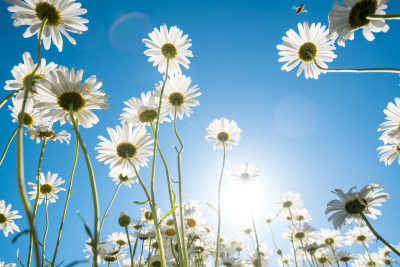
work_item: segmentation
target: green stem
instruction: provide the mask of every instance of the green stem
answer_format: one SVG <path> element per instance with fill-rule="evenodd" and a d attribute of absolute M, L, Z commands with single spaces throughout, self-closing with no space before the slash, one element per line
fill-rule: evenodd
<path fill-rule="evenodd" d="M 157 148 L 165 168 L 166 176 L 167 180 L 168 190 L 170 202 L 171 209 L 175 208 L 174 207 L 172 190 L 171 183 L 168 166 L 158 143 Z M 178 245 L 180 259 L 182 262 L 183 257 L 183 253 L 181 241 L 181 237 L 179 232 L 179 228 L 176 217 L 175 210 L 174 212 L 173 210 L 172 215 L 174 221 L 174 225 L 177 237 L 177 241 Z M 150 121 L 150 124 L 153 136 L 154 136 L 154 128 L 152 123 Z M 187 263 L 185 261 L 184 263 L 179 263 L 181 264 L 185 264 L 181 267 L 185 267 Z"/>
<path fill-rule="evenodd" d="M 304 253 L 308 262 L 310 265 L 310 266 L 314 266 L 314 264 L 312 264 L 307 254 L 308 253 Z M 302 239 L 300 239 L 301 244 L 304 248 L 304 245 Z M 311 257 L 312 259 L 312 256 Z"/>
<path fill-rule="evenodd" d="M 5 148 L 0 160 L 0 165 L 1 165 L 4 159 L 9 147 L 17 132 L 18 131 L 18 127 L 17 127 L 10 138 Z"/>
<path fill-rule="evenodd" d="M 65 201 L 63 213 L 59 229 L 57 240 L 53 257 L 51 264 L 51 267 L 54 267 L 59 245 L 61 239 L 61 235 L 63 227 L 67 209 L 71 192 L 72 184 L 78 156 L 78 151 L 79 143 L 78 138 L 76 138 L 75 153 L 73 165 L 70 177 L 69 186 L 67 192 L 66 200 Z"/>
<path fill-rule="evenodd" d="M 338 259 L 336 256 L 336 252 L 333 246 L 334 245 L 329 245 L 332 251 L 332 255 L 333 254 L 338 267 L 340 267 Z"/>
<path fill-rule="evenodd" d="M 182 240 L 183 254 L 183 258 L 182 260 L 186 263 L 184 264 L 189 264 L 189 262 L 186 241 L 185 226 L 183 218 L 184 217 L 183 206 L 182 185 L 181 164 L 181 156 L 184 149 L 184 146 L 182 141 L 178 133 L 177 128 L 177 122 L 176 124 L 177 118 L 176 113 L 177 111 L 175 106 L 174 117 L 174 131 L 176 136 L 179 141 L 181 148 L 178 150 L 175 148 L 177 152 L 178 175 L 179 195 L 179 205 L 181 234 Z"/>
<path fill-rule="evenodd" d="M 142 263 L 142 258 L 144 246 L 144 242 L 142 239 L 141 253 L 140 254 L 139 263 L 139 267 L 142 267 L 141 261 Z"/>
<path fill-rule="evenodd" d="M 135 257 L 137 246 L 138 240 L 137 236 L 135 242 L 135 243 L 132 255 L 133 255 L 133 259 Z"/>
<path fill-rule="evenodd" d="M 276 250 L 278 250 L 274 236 L 272 228 L 270 223 L 267 223 L 269 227 L 270 232 L 272 239 L 275 249 Z"/>
<path fill-rule="evenodd" d="M 261 259 L 259 247 L 259 242 L 257 233 L 255 224 L 253 214 L 251 211 L 252 222 L 253 226 L 256 239 L 257 250 L 258 258 L 258 263 L 260 267 L 261 267 Z"/>
<path fill-rule="evenodd" d="M 370 15 L 366 17 L 367 19 L 372 20 L 380 20 L 384 19 L 389 20 L 400 20 L 400 14 L 389 14 L 381 15 L 373 14 L 375 15 Z"/>
<path fill-rule="evenodd" d="M 153 219 L 157 236 L 157 240 L 160 252 L 160 256 L 161 266 L 164 267 L 166 266 L 164 251 L 161 234 L 159 226 L 158 218 L 157 216 L 155 204 L 151 198 L 151 197 L 137 170 L 136 166 L 132 163 L 128 155 L 126 155 L 126 158 L 131 165 L 134 169 L 136 175 L 139 181 L 150 205 L 154 219 Z"/>
<path fill-rule="evenodd" d="M 131 261 L 131 267 L 135 266 L 134 265 L 134 260 L 132 250 L 130 239 L 128 229 L 126 225 L 125 227 L 125 231 L 126 233 L 129 246 L 129 249 Z"/>
<path fill-rule="evenodd" d="M 45 266 L 44 265 L 45 257 L 45 245 L 48 229 L 49 224 L 48 213 L 48 201 L 47 196 L 46 194 L 45 205 L 45 214 L 46 222 L 45 231 L 43 236 L 42 247 L 42 263 L 41 267 Z"/>
<path fill-rule="evenodd" d="M 346 266 L 347 267 L 349 267 L 347 262 L 345 262 Z"/>
<path fill-rule="evenodd" d="M 37 267 L 41 266 L 40 265 L 39 250 L 38 245 L 36 231 L 34 227 L 34 220 L 31 214 L 30 209 L 30 205 L 26 191 L 24 173 L 23 146 L 23 132 L 21 129 L 25 118 L 25 109 L 27 98 L 32 86 L 33 81 L 35 76 L 34 76 L 41 64 L 41 42 L 43 30 L 49 18 L 45 17 L 42 22 L 38 37 L 38 43 L 37 47 L 38 57 L 38 61 L 37 65 L 32 73 L 27 77 L 24 89 L 24 96 L 20 114 L 22 114 L 19 120 L 17 130 L 18 128 L 17 143 L 17 176 L 19 192 L 23 203 L 24 209 L 28 219 L 30 228 L 30 232 L 33 237 L 34 247 Z M 31 261 L 31 250 L 28 252 L 27 267 L 30 267 Z M 4 105 L 4 101 L 0 104 Z M 5 101 L 9 100 L 6 97 Z M 11 93 L 9 96 L 12 97 Z"/>
<path fill-rule="evenodd" d="M 366 251 L 368 256 L 371 263 L 375 263 L 374 262 L 372 259 L 368 249 L 364 241 L 362 241 L 362 243 Z"/>
<path fill-rule="evenodd" d="M 293 250 L 294 255 L 294 259 L 296 267 L 298 267 L 297 261 L 297 257 L 296 253 L 297 254 L 293 239 L 293 233 L 291 237 L 291 242 Z"/>
<path fill-rule="evenodd" d="M 223 160 L 220 177 L 219 181 L 218 192 L 218 224 L 217 237 L 216 254 L 215 263 L 215 267 L 218 267 L 219 265 L 219 253 L 220 239 L 221 219 L 221 202 L 220 204 L 221 196 L 221 188 L 223 175 L 225 163 L 226 151 L 225 143 L 223 143 L 223 151 L 224 149 L 223 156 Z"/>
<path fill-rule="evenodd" d="M 3 105 L 11 98 L 19 92 L 23 90 L 24 88 L 20 89 L 14 91 L 5 97 L 0 103 L 0 107 L 1 109 Z"/>
<path fill-rule="evenodd" d="M 400 254 L 398 250 L 397 250 L 389 243 L 378 234 L 372 226 L 369 221 L 365 215 L 362 211 L 359 211 L 359 213 L 362 217 L 365 222 L 371 231 L 373 232 L 377 239 L 381 241 L 394 252 L 400 257 Z"/>
<path fill-rule="evenodd" d="M 80 144 L 80 146 L 84 155 L 88 171 L 91 186 L 93 206 L 94 210 L 94 230 L 93 251 L 93 261 L 94 267 L 98 267 L 98 243 L 99 237 L 98 233 L 99 223 L 99 207 L 96 183 L 91 162 L 87 151 L 83 141 L 80 135 L 79 130 L 74 118 L 73 104 L 71 103 L 69 107 L 70 118 L 72 122 L 75 132 Z"/>
<path fill-rule="evenodd" d="M 43 140 L 43 141 L 39 158 L 36 180 L 37 180 L 37 187 L 35 201 L 33 209 L 32 216 L 33 222 L 35 219 L 36 213 L 39 199 L 40 193 L 40 177 L 41 165 L 45 147 L 46 145 L 46 140 Z M 31 257 L 32 249 L 33 237 L 32 233 L 30 233 L 30 237 L 28 253 L 28 259 L 32 258 Z"/>
<path fill-rule="evenodd" d="M 108 212 L 118 192 L 122 183 L 122 180 L 118 185 L 109 204 L 107 207 L 107 208 L 104 214 L 100 225 L 99 232 L 99 236 L 100 236 L 103 224 L 105 219 L 108 215 Z"/>

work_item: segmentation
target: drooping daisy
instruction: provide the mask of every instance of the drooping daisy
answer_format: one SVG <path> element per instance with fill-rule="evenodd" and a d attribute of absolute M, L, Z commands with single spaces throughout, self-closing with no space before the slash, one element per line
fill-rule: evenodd
<path fill-rule="evenodd" d="M 372 233 L 368 227 L 354 227 L 354 228 L 347 231 L 346 234 L 346 245 L 350 246 L 354 244 L 364 245 L 368 247 L 369 243 L 373 243 L 373 241 L 375 238 L 374 234 Z"/>
<path fill-rule="evenodd" d="M 380 131 L 384 131 L 384 132 L 380 138 L 380 140 L 384 141 L 386 145 L 386 143 L 395 143 L 400 142 L 400 98 L 396 97 L 395 99 L 395 103 L 389 102 L 386 109 L 385 108 L 384 112 L 386 115 L 386 121 L 384 122 L 380 125 L 381 127 L 377 130 Z"/>
<path fill-rule="evenodd" d="M 358 267 L 374 266 L 377 267 L 384 266 L 384 264 L 382 260 L 379 255 L 375 252 L 370 253 L 366 252 L 364 254 L 360 255 L 359 256 L 357 260 L 355 260 L 353 265 L 351 266 Z"/>
<path fill-rule="evenodd" d="M 215 119 L 209 126 L 206 130 L 210 134 L 205 137 L 207 141 L 217 141 L 214 145 L 214 149 L 222 148 L 224 147 L 228 150 L 232 149 L 232 145 L 238 145 L 238 141 L 240 140 L 242 131 L 237 125 L 236 121 L 230 121 L 224 118 L 219 119 Z"/>
<path fill-rule="evenodd" d="M 378 20 L 370 20 L 366 18 L 371 15 L 382 15 L 386 14 L 384 10 L 388 7 L 384 4 L 390 0 L 351 0 L 347 1 L 343 1 L 341 5 L 339 5 L 339 1 L 335 1 L 328 17 L 330 22 L 329 29 L 329 33 L 330 37 L 334 43 L 339 36 L 338 45 L 345 47 L 345 39 L 354 40 L 354 32 L 358 29 L 362 28 L 364 37 L 370 41 L 374 40 L 375 38 L 372 32 L 387 32 L 389 28 L 384 19 Z"/>
<path fill-rule="evenodd" d="M 321 228 L 321 230 L 317 235 L 317 240 L 322 243 L 330 247 L 334 248 L 343 246 L 344 238 L 344 237 L 340 235 L 340 231 L 336 230 L 327 229 Z"/>
<path fill-rule="evenodd" d="M 98 90 L 102 85 L 101 81 L 96 80 L 96 76 L 94 75 L 89 78 L 81 85 L 83 70 L 78 70 L 75 74 L 75 69 L 73 68 L 69 71 L 66 67 L 60 66 L 58 70 L 51 72 L 48 79 L 42 79 L 37 82 L 37 87 L 38 93 L 35 97 L 38 102 L 34 107 L 49 111 L 45 117 L 52 121 L 56 121 L 60 120 L 61 125 L 68 121 L 72 124 L 69 112 L 70 107 L 72 107 L 75 119 L 85 128 L 90 128 L 99 121 L 98 117 L 90 110 L 95 109 L 107 109 L 108 105 L 104 103 L 108 98 L 103 90 Z"/>
<path fill-rule="evenodd" d="M 176 74 L 169 77 L 166 82 L 162 98 L 162 104 L 164 107 L 166 112 L 170 114 L 171 119 L 173 119 L 176 111 L 176 116 L 182 119 L 184 115 L 190 117 L 190 113 L 194 113 L 191 108 L 199 105 L 199 101 L 195 98 L 201 95 L 201 92 L 198 92 L 199 89 L 197 85 L 192 86 L 190 87 L 191 82 L 191 78 L 180 74 Z M 160 81 L 158 85 L 156 83 L 157 95 L 158 97 L 161 93 L 163 81 Z"/>
<path fill-rule="evenodd" d="M 260 175 L 260 171 L 259 168 L 253 165 L 248 163 L 244 163 L 236 167 L 235 171 L 230 173 L 234 180 L 240 181 L 244 183 L 252 182 Z"/>
<path fill-rule="evenodd" d="M 146 93 L 142 93 L 140 98 L 133 97 L 127 101 L 123 101 L 127 107 L 122 110 L 126 111 L 120 115 L 120 119 L 122 122 L 131 123 L 136 126 L 150 125 L 150 122 L 155 123 L 158 115 L 158 110 L 159 98 L 154 95 L 153 96 L 151 90 Z M 170 122 L 169 118 L 167 118 L 164 106 L 163 105 L 160 112 L 159 121 L 161 123 L 165 121 Z"/>
<path fill-rule="evenodd" d="M 31 128 L 26 131 L 30 133 L 30 139 L 33 140 L 36 138 L 36 143 L 40 143 L 42 139 L 47 141 L 49 140 L 56 141 L 60 141 L 62 144 L 64 140 L 68 145 L 71 137 L 71 134 L 63 130 L 57 133 L 55 133 L 52 129 L 53 123 L 50 123 L 46 125 L 40 125 L 35 128 Z"/>
<path fill-rule="evenodd" d="M 311 243 L 306 243 L 302 246 L 300 246 L 298 247 L 300 251 L 306 252 L 310 254 L 310 255 L 314 255 L 317 251 L 321 249 L 325 249 L 327 246 L 325 244 L 321 244 L 316 242 L 309 242 Z"/>
<path fill-rule="evenodd" d="M 39 195 L 39 199 L 38 204 L 40 205 L 43 201 L 44 199 L 50 202 L 51 203 L 55 203 L 58 198 L 57 193 L 61 191 L 66 191 L 66 189 L 58 186 L 62 185 L 65 181 L 60 177 L 58 179 L 58 174 L 56 173 L 51 174 L 49 171 L 46 176 L 46 178 L 44 174 L 45 173 L 40 173 Z M 37 184 L 29 182 L 28 181 L 28 185 L 32 188 L 32 191 L 28 192 L 31 196 L 30 195 L 30 200 L 34 200 L 36 198 L 37 194 Z"/>
<path fill-rule="evenodd" d="M 128 245 L 128 239 L 126 234 L 121 232 L 115 232 L 110 235 L 108 235 L 108 237 L 107 241 L 121 247 L 124 247 Z"/>
<path fill-rule="evenodd" d="M 400 152 L 400 140 L 392 144 L 390 144 L 378 147 L 377 150 L 379 150 L 380 161 L 385 163 L 386 167 L 388 165 L 391 165 L 396 159 L 398 156 L 398 162 L 400 165 L 400 156 L 399 158 Z M 391 140 L 392 142 L 395 140 Z"/>
<path fill-rule="evenodd" d="M 347 263 L 352 260 L 357 259 L 357 258 L 354 254 L 347 252 L 343 250 L 340 251 L 336 253 L 337 257 L 337 258 L 339 262 L 343 262 Z"/>
<path fill-rule="evenodd" d="M 6 238 L 10 232 L 12 235 L 15 231 L 20 232 L 20 230 L 18 226 L 14 223 L 14 219 L 17 219 L 23 217 L 19 215 L 17 215 L 19 211 L 10 211 L 12 206 L 10 204 L 6 206 L 4 200 L 0 200 L 0 230 L 2 230 Z"/>
<path fill-rule="evenodd" d="M 78 16 L 85 14 L 87 10 L 81 8 L 81 3 L 75 3 L 75 0 L 27 0 L 23 1 L 17 0 L 3 0 L 15 6 L 8 7 L 8 11 L 13 12 L 12 17 L 14 20 L 14 26 L 18 27 L 22 25 L 30 25 L 23 35 L 25 39 L 37 34 L 38 36 L 43 21 L 46 17 L 48 19 L 43 31 L 42 40 L 43 38 L 43 44 L 46 50 L 49 50 L 52 40 L 60 52 L 62 51 L 63 41 L 61 33 L 75 46 L 76 42 L 69 34 L 68 31 L 80 34 L 88 29 L 84 24 L 90 22 L 87 20 Z"/>
<path fill-rule="evenodd" d="M 167 25 L 163 24 L 160 29 L 154 28 L 154 31 L 149 34 L 150 39 L 142 39 L 148 49 L 143 53 L 151 58 L 147 61 L 153 62 L 153 66 L 158 66 L 158 71 L 161 73 L 166 73 L 167 64 L 167 60 L 169 60 L 169 74 L 181 73 L 181 69 L 179 65 L 180 64 L 188 70 L 190 61 L 186 57 L 193 57 L 192 51 L 188 50 L 191 46 L 191 40 L 187 39 L 188 35 L 181 35 L 184 33 L 180 29 L 173 25 L 168 32 Z"/>
<path fill-rule="evenodd" d="M 290 71 L 300 64 L 300 66 L 297 72 L 297 77 L 304 71 L 306 79 L 311 78 L 318 79 L 319 73 L 326 73 L 326 71 L 321 69 L 315 64 L 314 59 L 320 67 L 325 68 L 329 67 L 324 62 L 332 62 L 337 56 L 332 52 L 336 49 L 331 43 L 328 37 L 328 30 L 325 30 L 326 26 L 321 26 L 321 22 L 316 25 L 313 23 L 310 28 L 308 22 L 304 22 L 303 24 L 299 23 L 298 25 L 299 35 L 292 29 L 286 32 L 287 36 L 282 37 L 283 42 L 281 45 L 277 45 L 277 49 L 280 50 L 278 54 L 282 56 L 278 61 L 281 62 L 287 62 L 282 66 L 282 70 Z"/>
<path fill-rule="evenodd" d="M 133 183 L 138 182 L 138 179 L 131 173 L 125 175 L 125 174 L 120 172 L 117 174 L 113 173 L 112 172 L 110 176 L 113 177 L 112 180 L 113 181 L 115 181 L 117 185 L 121 183 L 121 184 L 129 187 L 130 188 Z"/>
<path fill-rule="evenodd" d="M 376 215 L 381 215 L 380 211 L 374 208 L 376 206 L 381 206 L 382 202 L 386 202 L 386 198 L 390 198 L 390 194 L 382 192 L 383 188 L 379 188 L 380 184 L 374 183 L 363 187 L 360 191 L 353 192 L 357 187 L 353 187 L 346 193 L 339 189 L 335 189 L 332 193 L 335 193 L 341 200 L 332 200 L 327 205 L 326 214 L 333 212 L 329 217 L 327 221 L 332 221 L 335 229 L 342 227 L 346 222 L 351 225 L 354 219 L 359 224 L 363 225 L 363 220 L 359 212 L 361 211 L 367 216 L 373 219 L 377 219 Z"/>
<path fill-rule="evenodd" d="M 119 247 L 114 247 L 114 248 L 107 250 L 105 249 L 99 250 L 99 258 L 103 260 L 105 263 L 110 264 L 113 262 L 120 261 L 124 259 L 126 255 Z"/>
<path fill-rule="evenodd" d="M 20 63 L 18 66 L 14 66 L 11 72 L 15 80 L 10 80 L 6 81 L 6 86 L 3 88 L 6 90 L 19 90 L 24 88 L 28 77 L 32 74 L 37 65 L 34 63 L 32 58 L 29 52 L 25 52 L 22 57 L 23 57 L 24 64 Z M 54 71 L 58 65 L 52 62 L 46 65 L 46 60 L 42 57 L 41 63 L 35 74 L 31 89 L 31 92 L 36 92 L 36 81 L 48 77 L 50 71 Z"/>
<path fill-rule="evenodd" d="M 145 128 L 141 127 L 134 128 L 130 125 L 124 123 L 121 128 L 118 124 L 115 129 L 107 128 L 111 141 L 102 136 L 98 137 L 101 141 L 95 149 L 98 150 L 99 154 L 96 158 L 101 162 L 103 161 L 107 164 L 110 164 L 111 173 L 127 172 L 135 173 L 134 167 L 129 163 L 128 158 L 138 171 L 141 166 L 147 166 L 148 157 L 152 155 L 152 146 L 153 140 L 148 132 L 147 133 Z"/>
<path fill-rule="evenodd" d="M 38 109 L 34 108 L 34 100 L 31 98 L 27 98 L 24 111 L 23 121 L 23 125 L 29 129 L 31 129 L 35 126 L 42 124 L 45 120 L 43 119 L 43 115 L 45 111 L 43 112 Z M 16 96 L 18 97 L 14 97 L 10 100 L 12 100 L 12 105 L 14 106 L 9 106 L 8 110 L 11 110 L 11 115 L 13 118 L 12 122 L 14 122 L 18 123 L 22 118 L 23 95 L 24 94 L 20 94 Z"/>
<path fill-rule="evenodd" d="M 291 211 L 294 209 L 299 208 L 303 205 L 303 201 L 301 195 L 298 193 L 294 193 L 290 191 L 282 195 L 282 197 L 276 200 L 274 204 L 273 208 L 279 210 L 278 215 L 278 216 L 283 217 L 290 216 Z"/>

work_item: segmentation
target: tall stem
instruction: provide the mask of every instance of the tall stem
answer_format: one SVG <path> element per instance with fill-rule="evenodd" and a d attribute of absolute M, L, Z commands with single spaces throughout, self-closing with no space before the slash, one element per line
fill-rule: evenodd
<path fill-rule="evenodd" d="M 30 233 L 33 237 L 34 246 L 36 261 L 36 267 L 40 266 L 39 250 L 38 245 L 36 231 L 34 227 L 34 220 L 30 210 L 31 208 L 26 191 L 24 173 L 23 146 L 23 135 L 22 126 L 25 118 L 25 107 L 29 92 L 30 92 L 35 75 L 41 64 L 41 42 L 43 30 L 49 18 L 45 17 L 42 22 L 38 37 L 37 51 L 38 53 L 38 62 L 34 70 L 28 77 L 25 84 L 24 91 L 24 96 L 20 114 L 21 114 L 21 118 L 19 118 L 17 136 L 17 178 L 19 193 L 23 203 L 24 209 L 28 219 L 30 228 Z M 27 267 L 30 267 L 31 261 L 31 248 L 28 253 Z M 6 102 L 2 102 L 2 106 Z M 11 93 L 9 96 L 12 97 Z"/>
<path fill-rule="evenodd" d="M 53 257 L 51 264 L 51 267 L 54 267 L 60 241 L 65 218 L 71 192 L 72 184 L 78 156 L 78 152 L 79 143 L 78 138 L 76 138 L 75 151 L 75 153 L 73 165 L 71 172 L 68 190 L 67 189 L 67 194 L 65 202 L 64 207 L 63 213 L 59 229 L 57 240 Z"/>
<path fill-rule="evenodd" d="M 215 267 L 218 267 L 219 265 L 219 253 L 220 239 L 221 219 L 221 195 L 221 190 L 222 180 L 224 169 L 225 164 L 226 150 L 225 143 L 223 143 L 223 160 L 220 177 L 219 181 L 218 192 L 218 224 L 217 237 L 216 254 L 215 263 Z"/>
<path fill-rule="evenodd" d="M 362 211 L 359 211 L 359 213 L 362 217 L 365 222 L 369 228 L 373 233 L 376 237 L 377 239 L 381 241 L 394 252 L 400 257 L 400 255 L 399 251 L 394 248 L 393 246 L 380 236 L 372 226 L 369 221 L 365 215 Z"/>
<path fill-rule="evenodd" d="M 177 128 L 177 122 L 176 124 L 177 118 L 176 114 L 177 110 L 175 106 L 174 117 L 174 131 L 176 136 L 179 141 L 181 147 L 177 152 L 178 175 L 179 195 L 179 200 L 180 222 L 182 242 L 183 252 L 183 259 L 182 259 L 186 264 L 190 264 L 189 263 L 187 248 L 186 241 L 185 226 L 183 218 L 184 216 L 183 207 L 182 186 L 181 164 L 181 156 L 184 149 L 184 146 L 182 141 L 178 133 Z"/>
<path fill-rule="evenodd" d="M 19 92 L 23 90 L 24 88 L 20 89 L 14 91 L 5 97 L 0 103 L 0 107 L 1 109 L 3 105 L 11 98 Z"/>
<path fill-rule="evenodd" d="M 251 215 L 253 227 L 256 239 L 256 243 L 257 247 L 256 249 L 258 257 L 258 261 L 259 267 L 261 267 L 261 259 L 259 247 L 259 242 L 257 233 L 255 224 L 252 210 L 251 212 Z"/>
<path fill-rule="evenodd" d="M 375 15 L 370 15 L 366 17 L 367 19 L 372 20 L 383 20 L 381 19 L 390 20 L 400 20 L 400 14 L 389 14 L 381 15 L 373 14 Z"/>
<path fill-rule="evenodd" d="M 45 245 L 48 229 L 49 224 L 48 213 L 48 201 L 47 196 L 46 194 L 45 205 L 45 216 L 46 222 L 45 231 L 43 236 L 42 245 L 42 263 L 41 267 L 45 266 L 44 265 L 45 257 Z"/>
<path fill-rule="evenodd" d="M 134 262 L 132 249 L 130 239 L 128 229 L 126 225 L 125 228 L 124 226 L 127 237 L 129 248 L 131 263 L 131 267 L 134 267 Z"/>
<path fill-rule="evenodd" d="M 107 207 L 107 208 L 104 214 L 100 225 L 99 232 L 99 236 L 100 236 L 103 224 L 105 219 L 108 215 L 108 212 L 118 192 L 122 183 L 122 180 L 118 185 L 109 204 Z"/>
<path fill-rule="evenodd" d="M 293 249 L 294 259 L 296 267 L 298 267 L 297 258 L 297 253 L 294 243 L 293 239 L 293 235 L 292 233 L 291 240 L 292 247 Z"/>
<path fill-rule="evenodd" d="M 17 127 L 11 136 L 5 148 L 0 160 L 0 165 L 1 165 L 4 159 L 10 145 L 16 134 L 18 130 L 18 127 Z"/>
<path fill-rule="evenodd" d="M 73 104 L 70 104 L 69 111 L 71 120 L 77 137 L 79 141 L 80 146 L 84 155 L 88 171 L 91 186 L 93 206 L 94 212 L 94 230 L 93 251 L 93 261 L 94 267 L 98 267 L 98 260 L 97 262 L 98 254 L 98 242 L 99 238 L 98 234 L 99 222 L 99 207 L 96 183 L 94 175 L 93 170 L 89 156 L 83 141 L 80 135 L 79 130 L 74 118 Z"/>

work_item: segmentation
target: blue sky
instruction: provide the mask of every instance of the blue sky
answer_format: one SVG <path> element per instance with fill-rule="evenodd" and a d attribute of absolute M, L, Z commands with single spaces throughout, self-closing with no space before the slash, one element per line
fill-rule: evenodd
<path fill-rule="evenodd" d="M 330 227 L 324 212 L 327 204 L 334 196 L 330 191 L 336 188 L 347 190 L 353 186 L 361 186 L 378 181 L 393 196 L 381 209 L 383 213 L 373 225 L 394 244 L 400 241 L 397 210 L 400 204 L 398 163 L 388 167 L 379 162 L 376 148 L 381 145 L 377 128 L 384 119 L 383 109 L 399 94 L 399 76 L 392 74 L 341 74 L 333 73 L 321 75 L 318 80 L 308 80 L 291 72 L 281 71 L 276 46 L 289 28 L 297 29 L 297 23 L 306 21 L 328 24 L 327 15 L 334 1 L 309 0 L 305 2 L 308 13 L 296 15 L 291 6 L 301 4 L 296 1 L 113 1 L 97 0 L 82 3 L 89 12 L 82 17 L 89 19 L 89 31 L 75 36 L 78 45 L 72 45 L 65 40 L 62 54 L 53 45 L 49 51 L 43 50 L 43 57 L 58 64 L 84 70 L 84 79 L 94 75 L 105 83 L 102 88 L 109 96 L 110 109 L 97 111 L 100 122 L 91 129 L 83 129 L 82 134 L 94 165 L 102 215 L 116 187 L 108 176 L 108 167 L 95 160 L 98 135 L 107 136 L 106 127 L 113 127 L 118 124 L 124 101 L 151 89 L 162 78 L 143 53 L 145 47 L 141 41 L 152 29 L 165 23 L 169 26 L 176 25 L 192 38 L 193 56 L 189 70 L 183 70 L 201 90 L 200 105 L 190 117 L 177 123 L 185 145 L 183 160 L 184 198 L 198 200 L 201 204 L 216 203 L 218 179 L 222 160 L 222 150 L 214 151 L 211 143 L 205 140 L 206 128 L 213 119 L 223 117 L 235 120 L 243 131 L 240 144 L 227 153 L 226 171 L 230 171 L 238 164 L 249 162 L 261 168 L 257 195 L 258 203 L 254 209 L 262 242 L 272 245 L 262 218 L 270 212 L 274 200 L 287 191 L 299 192 L 304 197 L 304 206 L 309 209 L 313 217 L 312 225 L 316 227 Z M 400 60 L 398 45 L 400 30 L 399 22 L 389 21 L 389 33 L 378 33 L 374 42 L 366 41 L 360 31 L 356 32 L 354 41 L 348 41 L 345 48 L 337 47 L 337 58 L 329 67 L 397 67 Z M 68 262 L 83 258 L 84 242 L 87 238 L 83 226 L 75 212 L 79 210 L 91 226 L 92 217 L 90 187 L 83 155 L 80 155 L 73 187 L 76 191 L 71 198 L 58 259 Z M 1 47 L 0 81 L 12 80 L 11 69 L 22 61 L 22 54 L 27 50 L 36 58 L 36 38 L 23 39 L 22 35 L 26 27 L 14 28 L 5 2 L 0 2 Z M 144 201 L 144 196 L 136 183 L 132 189 L 122 187 L 104 227 L 103 238 L 115 231 L 122 231 L 116 222 L 120 212 L 125 211 L 137 219 L 138 206 L 131 204 L 131 200 Z M 74 138 L 70 145 L 49 143 L 46 149 L 42 171 L 56 172 L 66 180 L 69 176 L 73 158 Z M 16 184 L 15 165 L 15 142 L 1 168 L 0 197 L 24 215 Z M 22 258 L 26 257 L 26 236 L 11 246 L 11 239 L 0 234 L 0 259 L 9 263 L 14 262 L 17 247 Z M 171 168 L 175 170 L 176 158 L 172 145 L 177 144 L 171 123 L 161 126 L 160 142 Z M 61 194 L 57 203 L 49 206 L 50 227 L 47 250 L 52 254 L 65 195 Z M 229 206 L 223 220 L 223 235 L 231 236 L 250 219 Z M 26 181 L 33 181 L 40 149 L 33 141 L 25 139 Z M 4 147 L 16 126 L 11 120 L 10 112 L 4 107 L 0 114 L 2 126 L 0 147 Z M 166 212 L 168 206 L 164 173 L 160 167 L 156 187 L 159 206 Z M 210 226 L 216 226 L 216 214 L 205 206 L 204 210 Z M 399 1 L 389 1 L 387 13 L 398 13 L 400 9 Z M 39 226 L 45 221 L 42 205 L 37 215 Z M 27 228 L 26 217 L 15 221 L 22 230 Z M 286 250 L 289 242 L 279 238 L 279 242 Z M 148 178 L 148 170 L 142 169 L 143 176 Z M 67 125 L 62 128 L 71 131 L 71 127 Z M 40 236 L 44 229 L 37 229 Z M 277 224 L 277 231 L 283 228 Z M 3 91 L 1 98 L 8 93 Z"/>

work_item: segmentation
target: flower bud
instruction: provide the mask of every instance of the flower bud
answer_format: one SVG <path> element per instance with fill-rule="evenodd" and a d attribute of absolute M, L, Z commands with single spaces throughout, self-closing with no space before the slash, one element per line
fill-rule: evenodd
<path fill-rule="evenodd" d="M 119 225 L 122 227 L 126 227 L 130 224 L 131 220 L 131 219 L 127 214 L 126 212 L 121 212 L 121 214 L 118 220 Z"/>

